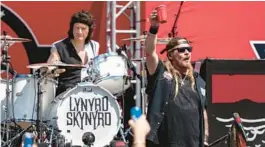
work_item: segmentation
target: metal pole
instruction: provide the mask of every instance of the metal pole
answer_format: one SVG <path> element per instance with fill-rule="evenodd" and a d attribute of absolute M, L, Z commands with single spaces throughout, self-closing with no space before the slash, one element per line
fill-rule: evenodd
<path fill-rule="evenodd" d="M 141 84 L 140 79 L 137 78 L 136 81 L 136 106 L 142 107 L 141 106 Z M 137 21 L 135 20 L 140 20 L 140 2 L 138 1 L 136 1 L 134 7 L 136 13 L 134 14 L 136 15 L 134 21 L 135 22 Z M 141 55 L 141 46 L 140 41 L 138 41 L 136 42 L 135 57 L 136 59 L 140 59 Z M 139 62 L 137 64 L 136 71 L 139 75 L 141 72 L 141 63 Z M 136 30 L 140 30 L 140 23 L 136 23 Z M 140 31 L 137 31 L 136 33 L 136 37 L 140 37 Z"/>
<path fill-rule="evenodd" d="M 107 1 L 106 4 L 107 2 L 107 13 L 106 18 L 107 16 L 106 21 L 107 19 L 106 24 L 106 46 L 107 52 L 111 52 L 111 39 L 110 37 L 111 31 L 110 24 L 111 26 L 111 21 L 110 16 L 111 18 L 110 14 L 111 8 L 110 10 L 111 1 Z"/>
<path fill-rule="evenodd" d="M 111 4 L 111 11 L 112 9 L 111 14 L 111 40 L 112 38 L 111 44 L 111 48 L 114 53 L 116 49 L 116 31 L 113 30 L 116 30 L 116 1 L 112 1 Z"/>

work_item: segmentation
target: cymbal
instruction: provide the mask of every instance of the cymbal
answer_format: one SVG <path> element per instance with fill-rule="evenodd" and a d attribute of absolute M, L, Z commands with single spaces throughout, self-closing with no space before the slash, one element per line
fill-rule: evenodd
<path fill-rule="evenodd" d="M 145 40 L 147 36 L 148 35 L 141 35 L 140 37 L 136 38 L 126 38 L 121 40 L 124 41 L 141 41 L 141 42 L 145 41 Z M 157 38 L 157 44 L 167 44 L 170 40 L 172 38 Z"/>
<path fill-rule="evenodd" d="M 8 35 L 5 39 L 4 36 L 1 36 L 1 41 L 5 41 L 4 40 L 12 42 L 28 42 L 33 41 L 31 39 L 21 38 L 14 38 L 9 36 Z"/>
<path fill-rule="evenodd" d="M 37 69 L 41 67 L 63 67 L 68 68 L 66 67 L 79 68 L 83 68 L 87 67 L 85 65 L 75 64 L 58 63 L 54 64 L 48 63 L 37 63 L 35 64 L 31 64 L 26 67 L 28 68 Z"/>

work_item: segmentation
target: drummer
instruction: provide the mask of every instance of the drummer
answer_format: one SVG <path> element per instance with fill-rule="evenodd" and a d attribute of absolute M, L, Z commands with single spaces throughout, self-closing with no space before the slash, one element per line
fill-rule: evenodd
<path fill-rule="evenodd" d="M 91 59 L 98 55 L 99 49 L 99 43 L 91 39 L 93 34 L 94 24 L 93 16 L 88 12 L 83 10 L 75 13 L 72 17 L 70 23 L 70 27 L 68 33 L 68 37 L 61 40 L 57 41 L 52 44 L 51 52 L 49 58 L 47 62 L 51 64 L 61 62 L 68 64 L 73 64 L 88 65 Z M 81 82 L 81 78 L 87 73 L 86 69 L 76 68 L 66 68 L 64 72 L 59 75 L 58 79 L 58 86 L 56 91 L 56 95 L 60 94 L 70 88 L 73 88 L 76 84 Z"/>

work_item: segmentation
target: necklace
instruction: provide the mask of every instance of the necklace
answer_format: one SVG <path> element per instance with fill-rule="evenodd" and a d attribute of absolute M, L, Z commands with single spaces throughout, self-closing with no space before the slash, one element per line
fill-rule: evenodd
<path fill-rule="evenodd" d="M 187 76 L 187 73 L 186 73 L 183 79 L 180 80 L 181 87 L 182 86 L 185 84 L 184 82 Z"/>

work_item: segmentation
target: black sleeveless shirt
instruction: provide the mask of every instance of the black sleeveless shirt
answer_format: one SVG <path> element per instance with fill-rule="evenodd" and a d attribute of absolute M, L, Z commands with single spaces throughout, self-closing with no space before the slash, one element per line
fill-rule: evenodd
<path fill-rule="evenodd" d="M 70 38 L 67 38 L 55 44 L 55 46 L 62 62 L 68 64 L 82 64 L 82 60 L 81 59 L 77 53 L 72 43 L 71 42 Z M 67 67 L 65 72 L 61 74 L 60 75 L 58 78 L 58 86 L 56 92 L 56 96 L 70 88 L 73 88 L 76 84 L 81 82 L 81 68 L 73 68 Z"/>

